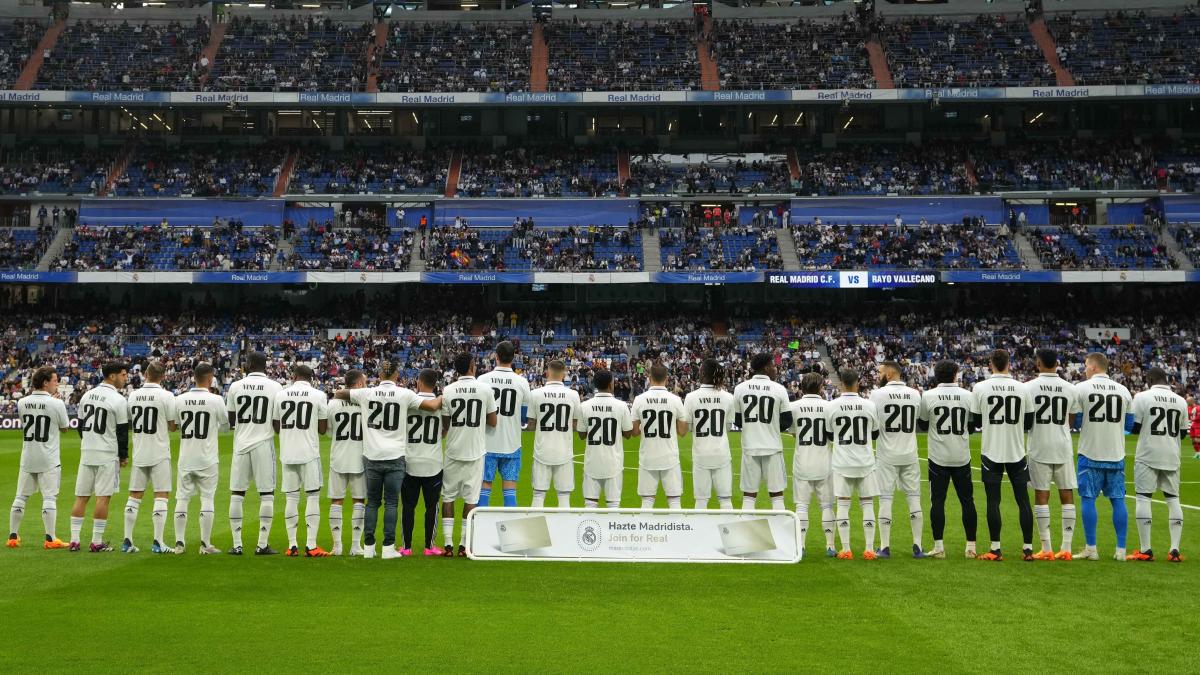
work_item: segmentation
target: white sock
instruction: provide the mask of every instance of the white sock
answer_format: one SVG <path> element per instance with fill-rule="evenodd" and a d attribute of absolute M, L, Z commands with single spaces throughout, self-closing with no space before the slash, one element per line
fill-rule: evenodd
<path fill-rule="evenodd" d="M 655 502 L 655 497 L 649 497 L 643 496 L 641 499 L 641 508 L 645 509 L 649 509 L 654 508 Z"/>
<path fill-rule="evenodd" d="M 720 510 L 733 510 L 733 502 L 731 497 L 718 497 L 718 503 Z"/>
<path fill-rule="evenodd" d="M 841 543 L 841 550 L 846 551 L 851 550 L 850 545 L 850 527 L 849 520 L 850 502 L 847 500 L 839 499 L 837 502 L 836 514 L 837 530 Z"/>
<path fill-rule="evenodd" d="M 18 533 L 20 525 L 22 521 L 27 499 L 18 495 L 14 500 L 10 512 L 10 533 Z"/>
<path fill-rule="evenodd" d="M 589 499 L 585 498 L 585 508 L 590 509 L 594 509 L 598 508 L 599 500 L 597 499 Z"/>
<path fill-rule="evenodd" d="M 229 510 L 228 510 L 233 547 L 238 548 L 243 546 L 242 532 L 243 528 L 243 517 L 244 495 L 232 494 L 230 498 Z"/>
<path fill-rule="evenodd" d="M 531 507 L 538 508 L 544 507 L 546 492 L 535 490 L 532 496 L 531 503 Z"/>
<path fill-rule="evenodd" d="M 1076 521 L 1076 506 L 1073 504 L 1064 504 L 1061 508 L 1061 528 L 1062 544 L 1061 551 L 1070 551 L 1073 544 L 1073 537 Z"/>
<path fill-rule="evenodd" d="M 1178 550 L 1180 546 L 1183 524 L 1183 513 L 1179 498 L 1178 496 L 1164 498 L 1166 499 L 1168 511 L 1168 521 L 1170 540 L 1170 550 Z"/>
<path fill-rule="evenodd" d="M 795 510 L 799 523 L 799 540 L 800 548 L 803 548 L 809 524 L 808 506 L 797 505 Z"/>
<path fill-rule="evenodd" d="M 361 548 L 362 536 L 364 527 L 365 513 L 365 504 L 361 503 L 355 503 L 352 507 L 351 526 L 352 524 L 352 548 L 356 547 Z"/>
<path fill-rule="evenodd" d="M 917 495 L 909 495 L 906 500 L 908 505 L 910 524 L 910 528 L 913 538 L 913 543 L 919 548 L 923 549 L 923 510 L 921 504 L 921 498 Z"/>
<path fill-rule="evenodd" d="M 154 501 L 152 516 L 153 531 L 154 540 L 161 545 L 165 543 L 163 539 L 168 508 L 168 498 L 156 498 Z"/>
<path fill-rule="evenodd" d="M 773 496 L 770 498 L 771 508 L 774 510 L 785 510 L 785 501 L 783 495 Z"/>
<path fill-rule="evenodd" d="M 343 504 L 331 504 L 328 517 L 330 529 L 332 537 L 333 547 L 335 550 L 341 547 L 342 542 Z"/>
<path fill-rule="evenodd" d="M 454 517 L 442 517 L 443 539 L 444 545 L 453 547 L 454 543 L 453 535 L 454 525 Z"/>
<path fill-rule="evenodd" d="M 668 508 L 674 510 L 679 510 L 682 508 L 681 503 L 681 499 L 680 495 L 675 497 L 668 497 L 667 500 L 668 504 Z"/>
<path fill-rule="evenodd" d="M 319 531 L 320 515 L 320 495 L 316 492 L 312 492 L 307 495 L 305 510 L 306 534 L 306 547 L 312 549 L 317 547 L 317 539 Z"/>
<path fill-rule="evenodd" d="M 270 533 L 272 526 L 275 506 L 273 494 L 260 495 L 260 506 L 259 513 L 260 527 L 257 547 L 262 548 L 268 545 Z"/>
<path fill-rule="evenodd" d="M 878 530 L 879 536 L 879 549 L 890 548 L 890 536 L 893 507 L 893 496 L 879 496 Z"/>
<path fill-rule="evenodd" d="M 124 539 L 133 542 L 133 535 L 140 507 L 140 498 L 129 497 L 124 512 Z"/>
<path fill-rule="evenodd" d="M 935 540 L 933 544 L 933 551 L 944 551 L 944 540 Z"/>
<path fill-rule="evenodd" d="M 84 521 L 84 517 L 79 517 L 71 516 L 70 521 L 70 531 L 71 533 L 70 542 L 75 543 L 79 543 L 82 528 Z"/>
<path fill-rule="evenodd" d="M 1051 517 L 1049 505 L 1035 505 L 1033 507 L 1035 518 L 1041 542 L 1041 547 L 1043 551 L 1051 549 L 1051 538 L 1050 525 Z"/>
<path fill-rule="evenodd" d="M 744 494 L 742 504 L 742 511 L 752 511 L 756 509 L 757 495 L 752 496 L 750 495 Z"/>
<path fill-rule="evenodd" d="M 212 531 L 214 522 L 215 510 L 215 506 L 212 498 L 201 498 L 199 517 L 201 540 L 202 545 L 207 546 L 212 546 Z"/>
<path fill-rule="evenodd" d="M 285 526 L 287 534 L 289 548 L 298 547 L 297 537 L 299 518 L 299 492 L 288 492 L 285 496 Z"/>
<path fill-rule="evenodd" d="M 1150 498 L 1144 495 L 1138 494 L 1135 499 L 1135 513 L 1136 523 L 1139 541 L 1139 550 L 1143 551 L 1152 549 L 1151 536 L 1152 509 Z"/>
<path fill-rule="evenodd" d="M 1001 542 L 997 541 L 990 541 L 990 551 L 1000 550 L 1001 546 Z"/>
<path fill-rule="evenodd" d="M 181 502 L 178 498 L 176 501 L 173 523 L 175 539 L 176 543 L 186 543 L 185 535 L 187 526 L 188 514 L 188 502 Z"/>
<path fill-rule="evenodd" d="M 827 549 L 835 549 L 835 523 L 834 512 L 832 504 L 821 504 L 822 522 L 822 527 L 825 537 Z"/>
<path fill-rule="evenodd" d="M 873 550 L 876 521 L 874 510 L 874 504 L 872 498 L 860 498 L 860 506 L 862 509 L 862 517 L 864 530 L 865 544 L 865 550 Z"/>
<path fill-rule="evenodd" d="M 570 505 L 571 492 L 567 492 L 559 491 L 557 494 L 557 508 L 564 509 L 570 508 L 571 504 Z"/>
<path fill-rule="evenodd" d="M 1114 558 L 1118 560 L 1123 560 L 1126 558 L 1127 552 L 1126 548 L 1117 547 L 1115 550 Z"/>
<path fill-rule="evenodd" d="M 620 508 L 620 499 L 615 497 L 608 499 L 607 504 L 608 508 Z"/>
<path fill-rule="evenodd" d="M 57 509 L 56 500 L 53 498 L 47 498 L 43 496 L 42 509 L 42 515 L 43 523 L 46 535 L 52 539 L 56 539 L 56 527 Z"/>
<path fill-rule="evenodd" d="M 103 542 L 107 524 L 107 519 L 98 519 L 94 518 L 93 521 L 92 544 L 98 544 Z"/>

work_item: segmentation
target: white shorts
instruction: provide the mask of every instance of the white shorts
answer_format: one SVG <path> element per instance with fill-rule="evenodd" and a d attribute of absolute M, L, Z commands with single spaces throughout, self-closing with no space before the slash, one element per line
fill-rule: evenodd
<path fill-rule="evenodd" d="M 361 500 L 365 499 L 365 472 L 353 473 L 341 473 L 330 468 L 328 479 L 328 498 L 333 499 L 344 499 L 348 489 L 352 499 Z"/>
<path fill-rule="evenodd" d="M 659 470 L 638 469 L 638 483 L 637 492 L 640 497 L 652 497 L 656 496 L 659 484 L 661 483 L 664 495 L 670 498 L 682 496 L 682 478 L 681 467 L 677 465 L 671 469 Z"/>
<path fill-rule="evenodd" d="M 1052 482 L 1060 490 L 1074 490 L 1078 488 L 1075 464 L 1071 462 L 1067 462 L 1059 464 L 1049 464 L 1030 459 L 1027 463 L 1032 489 L 1039 491 L 1050 491 Z"/>
<path fill-rule="evenodd" d="M 132 466 L 129 483 L 129 492 L 145 492 L 148 483 L 152 485 L 155 492 L 171 492 L 171 467 L 170 460 L 168 459 L 151 466 Z"/>
<path fill-rule="evenodd" d="M 614 477 L 603 479 L 591 478 L 585 474 L 583 478 L 583 495 L 586 500 L 599 500 L 602 492 L 608 503 L 619 503 L 621 498 L 623 478 L 622 472 L 618 472 Z"/>
<path fill-rule="evenodd" d="M 198 493 L 202 500 L 212 498 L 215 494 L 217 487 L 219 475 L 219 465 L 215 464 L 204 469 L 196 471 L 178 471 L 176 503 L 185 502 Z"/>
<path fill-rule="evenodd" d="M 459 460 L 446 458 L 443 470 L 442 499 L 443 503 L 451 503 L 460 498 L 467 504 L 474 505 L 479 502 L 483 472 L 484 458 L 473 460 Z"/>
<path fill-rule="evenodd" d="M 824 479 L 814 480 L 793 479 L 793 499 L 797 508 L 803 506 L 807 508 L 810 504 L 812 496 L 815 492 L 820 507 L 833 505 L 833 482 L 831 476 Z"/>
<path fill-rule="evenodd" d="M 742 454 L 740 486 L 743 492 L 757 492 L 764 478 L 765 478 L 768 493 L 782 493 L 787 487 L 787 474 L 784 463 L 784 456 L 782 452 L 768 455 L 753 456 Z"/>
<path fill-rule="evenodd" d="M 308 492 L 319 490 L 322 486 L 322 469 L 320 457 L 303 464 L 282 464 L 282 486 L 283 492 L 294 492 L 302 489 Z"/>
<path fill-rule="evenodd" d="M 119 460 L 114 460 L 98 465 L 81 464 L 77 475 L 75 491 L 76 496 L 89 496 L 108 497 L 117 492 L 119 487 L 120 467 Z"/>
<path fill-rule="evenodd" d="M 1134 461 L 1134 482 L 1135 492 L 1139 494 L 1152 494 L 1157 491 L 1161 491 L 1165 495 L 1179 496 L 1180 478 L 1180 470 L 1166 470 L 1156 469 L 1145 463 Z"/>
<path fill-rule="evenodd" d="M 274 441 L 265 441 L 254 446 L 244 453 L 234 453 L 230 473 L 230 491 L 235 492 L 247 492 L 252 480 L 259 493 L 270 493 L 276 490 L 276 461 Z"/>
<path fill-rule="evenodd" d="M 856 493 L 863 498 L 875 497 L 878 493 L 875 477 L 875 470 L 863 477 L 849 477 L 841 475 L 836 470 L 832 474 L 832 479 L 834 496 L 838 498 L 850 498 Z"/>
<path fill-rule="evenodd" d="M 44 499 L 51 499 L 56 498 L 59 492 L 61 483 L 61 466 L 38 473 L 31 473 L 19 470 L 17 483 L 16 496 L 27 498 L 35 492 L 40 492 Z"/>
<path fill-rule="evenodd" d="M 919 464 L 915 463 L 902 465 L 894 465 L 881 461 L 876 463 L 875 472 L 876 488 L 880 496 L 892 496 L 898 489 L 908 496 L 921 496 L 921 474 Z"/>
<path fill-rule="evenodd" d="M 575 486 L 574 475 L 574 465 L 569 462 L 558 465 L 547 465 L 534 458 L 532 470 L 532 486 L 535 491 L 545 492 L 550 490 L 552 482 L 555 490 L 559 492 L 573 492 Z"/>
<path fill-rule="evenodd" d="M 726 499 L 732 497 L 732 465 L 728 464 L 722 468 L 712 469 L 700 468 L 693 466 L 692 472 L 693 492 L 698 508 L 700 504 L 707 504 L 714 490 L 718 499 Z"/>

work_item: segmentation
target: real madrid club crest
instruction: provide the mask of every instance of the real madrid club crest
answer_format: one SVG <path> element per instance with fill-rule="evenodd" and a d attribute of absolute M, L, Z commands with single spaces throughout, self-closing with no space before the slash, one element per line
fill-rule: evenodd
<path fill-rule="evenodd" d="M 583 520 L 577 527 L 577 542 L 581 549 L 588 551 L 596 551 L 601 546 L 602 540 L 601 528 L 599 523 L 594 520 Z"/>

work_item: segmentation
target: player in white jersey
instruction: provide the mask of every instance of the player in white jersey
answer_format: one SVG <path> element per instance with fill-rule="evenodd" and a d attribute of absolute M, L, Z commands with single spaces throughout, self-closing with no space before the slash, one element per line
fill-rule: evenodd
<path fill-rule="evenodd" d="M 574 489 L 573 442 L 576 421 L 579 417 L 581 404 L 577 393 L 563 384 L 566 368 L 562 360 L 552 360 L 547 365 L 545 385 L 531 391 L 529 401 L 530 416 L 525 427 L 535 429 L 532 475 L 533 496 L 531 504 L 534 508 L 544 506 L 546 494 L 552 486 L 557 490 L 559 508 L 570 507 L 570 496 Z"/>
<path fill-rule="evenodd" d="M 961 508 L 961 515 L 966 541 L 965 556 L 969 558 L 976 558 L 977 511 L 974 504 L 970 445 L 970 421 L 977 412 L 971 392 L 957 385 L 958 367 L 954 362 L 944 360 L 937 363 L 934 368 L 935 388 L 923 392 L 919 417 L 919 429 L 927 431 L 928 463 L 931 501 L 930 520 L 934 544 L 927 557 L 944 559 L 945 503 L 949 486 L 953 483 Z"/>
<path fill-rule="evenodd" d="M 841 547 L 836 557 L 843 560 L 853 560 L 850 538 L 849 512 L 852 498 L 857 492 L 862 513 L 865 543 L 863 559 L 874 560 L 876 556 L 873 545 L 876 524 L 873 499 L 877 492 L 875 480 L 876 459 L 872 441 L 878 437 L 878 419 L 875 404 L 859 395 L 860 375 L 856 370 L 847 368 L 838 373 L 842 394 L 827 406 L 825 420 L 833 445 L 831 463 L 834 495 L 837 499 L 836 518 Z"/>
<path fill-rule="evenodd" d="M 443 393 L 442 434 L 445 441 L 445 463 L 443 471 L 442 510 L 444 557 L 451 557 L 455 554 L 454 539 L 455 501 L 460 498 L 464 503 L 462 515 L 464 544 L 466 540 L 467 517 L 479 502 L 486 443 L 485 428 L 495 428 L 497 421 L 497 404 L 491 387 L 476 379 L 476 358 L 468 353 L 460 353 L 453 359 L 457 379 L 446 387 Z M 458 556 L 466 557 L 466 546 L 459 544 Z"/>
<path fill-rule="evenodd" d="M 128 408 L 126 398 L 119 392 L 126 386 L 128 366 L 124 363 L 111 361 L 102 367 L 103 383 L 85 393 L 78 405 L 79 431 L 81 438 L 81 456 L 75 491 L 76 496 L 71 515 L 71 552 L 80 550 L 79 540 L 87 504 L 93 494 L 97 498 L 93 515 L 92 552 L 106 552 L 114 550 L 104 539 L 110 498 L 119 488 L 120 468 L 128 463 Z"/>
<path fill-rule="evenodd" d="M 163 537 L 168 509 L 168 497 L 171 486 L 171 446 L 170 433 L 176 430 L 175 395 L 160 385 L 166 371 L 159 362 L 147 364 L 145 371 L 146 383 L 128 397 L 133 440 L 132 466 L 124 518 L 124 537 L 121 548 L 122 552 L 133 553 L 139 551 L 132 541 L 141 501 L 148 483 L 154 487 L 154 504 L 152 514 L 153 534 L 152 553 L 167 553 L 171 551 Z"/>
<path fill-rule="evenodd" d="M 870 398 L 877 410 L 880 432 L 877 444 L 876 480 L 879 493 L 878 524 L 880 543 L 877 556 L 884 559 L 891 558 L 890 537 L 894 494 L 897 488 L 905 493 L 913 542 L 912 550 L 914 558 L 925 558 L 922 548 L 923 518 L 920 489 L 920 471 L 917 452 L 916 426 L 920 408 L 920 392 L 904 383 L 902 366 L 896 361 L 884 361 L 877 367 L 878 379 L 883 384 L 872 391 Z"/>
<path fill-rule="evenodd" d="M 1038 377 L 1026 383 L 1032 405 L 1033 423 L 1028 435 L 1028 452 L 1030 481 L 1034 490 L 1034 514 L 1041 542 L 1041 550 L 1033 556 L 1035 560 L 1072 560 L 1071 548 L 1076 518 L 1074 491 L 1077 485 L 1072 438 L 1069 423 L 1070 417 L 1081 410 L 1075 387 L 1057 374 L 1058 356 L 1054 349 L 1039 349 L 1036 354 Z M 1057 486 L 1061 503 L 1062 543 L 1057 553 L 1052 549 L 1050 526 L 1050 485 L 1052 481 Z"/>
<path fill-rule="evenodd" d="M 175 405 L 180 438 L 180 446 L 177 476 L 176 502 L 174 512 L 175 554 L 184 554 L 189 504 L 192 496 L 198 493 L 200 497 L 200 554 L 217 554 L 221 551 L 213 546 L 211 538 L 214 515 L 214 498 L 219 476 L 219 435 L 230 428 L 226 406 L 221 397 L 211 391 L 215 370 L 209 363 L 200 362 L 194 369 L 194 387 L 176 398 Z"/>
<path fill-rule="evenodd" d="M 681 509 L 682 479 L 679 457 L 679 439 L 687 434 L 688 428 L 683 402 L 677 395 L 667 390 L 668 372 L 663 364 L 655 362 L 649 370 L 649 389 L 634 398 L 632 407 L 633 435 L 642 437 L 639 446 L 638 493 L 642 499 L 642 508 L 653 508 L 660 483 L 668 503 L 668 508 Z"/>
<path fill-rule="evenodd" d="M 43 523 L 45 531 L 43 548 L 48 550 L 66 548 L 67 544 L 58 539 L 55 534 L 57 511 L 56 503 L 61 481 L 60 434 L 69 430 L 69 419 L 65 404 L 58 397 L 58 375 L 52 366 L 42 366 L 34 371 L 31 380 L 33 391 L 18 401 L 18 416 L 21 421 L 23 439 L 16 493 L 10 514 L 10 532 L 7 542 L 9 549 L 20 546 L 19 529 L 28 498 L 36 491 L 41 493 Z"/>
<path fill-rule="evenodd" d="M 787 389 L 773 380 L 777 372 L 772 355 L 768 353 L 757 353 L 751 359 L 752 378 L 737 385 L 733 391 L 735 420 L 741 431 L 741 488 L 743 492 L 742 510 L 755 510 L 759 485 L 765 481 L 770 498 L 771 508 L 778 511 L 784 508 L 784 493 L 787 483 L 781 434 L 787 432 L 792 426 Z"/>
<path fill-rule="evenodd" d="M 444 464 L 440 412 L 431 412 L 418 408 L 409 415 L 407 441 L 406 472 L 401 490 L 402 512 L 402 556 L 412 556 L 412 544 L 416 507 L 420 501 L 424 501 L 424 544 L 423 555 L 428 556 L 442 556 L 443 550 L 434 547 L 437 519 L 442 509 L 440 495 L 443 482 L 443 468 Z M 424 401 L 436 398 L 435 390 L 441 379 L 441 374 L 436 370 L 424 369 L 419 372 L 416 384 L 416 395 Z"/>
<path fill-rule="evenodd" d="M 593 376 L 594 396 L 581 404 L 581 414 L 576 427 L 579 436 L 585 443 L 583 491 L 586 508 L 597 508 L 602 492 L 609 508 L 619 508 L 621 499 L 624 465 L 624 439 L 632 437 L 633 421 L 629 406 L 624 402 L 613 397 L 614 379 L 611 372 L 599 369 Z"/>
<path fill-rule="evenodd" d="M 1134 467 L 1134 481 L 1136 496 L 1135 514 L 1139 539 L 1139 549 L 1128 557 L 1129 561 L 1154 561 L 1151 539 L 1152 510 L 1151 499 L 1156 491 L 1161 491 L 1167 506 L 1170 543 L 1168 558 L 1169 562 L 1182 562 L 1180 550 L 1183 521 L 1183 513 L 1179 498 L 1180 474 L 1180 443 L 1189 435 L 1188 406 L 1186 400 L 1174 392 L 1168 384 L 1167 372 L 1155 366 L 1146 372 L 1146 381 L 1151 388 L 1136 395 L 1132 406 L 1135 422 L 1133 433 L 1138 435 Z"/>
<path fill-rule="evenodd" d="M 522 429 L 525 422 L 530 391 L 527 379 L 512 370 L 516 347 L 510 342 L 504 341 L 497 344 L 495 352 L 496 367 L 478 378 L 481 382 L 491 387 L 498 406 L 498 417 L 496 427 L 486 427 L 487 452 L 485 456 L 480 498 L 480 503 L 485 506 L 491 505 L 492 485 L 493 479 L 498 471 L 502 480 L 503 506 L 516 506 L 516 492 L 522 464 Z"/>
<path fill-rule="evenodd" d="M 1116 536 L 1115 560 L 1126 560 L 1126 544 L 1128 515 L 1125 500 L 1125 433 L 1126 415 L 1131 411 L 1132 397 L 1127 388 L 1107 377 L 1108 359 L 1103 353 L 1093 352 L 1085 359 L 1085 381 L 1077 385 L 1078 400 L 1083 412 L 1078 453 L 1078 489 L 1082 504 L 1082 515 L 1086 544 L 1084 550 L 1073 557 L 1089 560 L 1100 559 L 1096 547 L 1096 533 L 1098 518 L 1096 501 L 1101 493 L 1109 498 L 1112 508 L 1112 520 Z"/>
<path fill-rule="evenodd" d="M 365 514 L 365 480 L 363 460 L 363 417 L 361 407 L 352 402 L 332 398 L 328 404 L 329 425 L 326 433 L 331 436 L 330 453 L 330 464 L 327 489 L 331 504 L 328 518 L 333 541 L 331 554 L 338 557 L 343 553 L 342 532 L 344 522 L 343 507 L 347 492 L 352 500 L 351 526 L 352 530 L 350 556 L 362 556 L 362 533 Z M 360 370 L 353 369 L 345 373 L 345 385 L 347 389 L 359 389 L 365 387 L 366 381 L 365 374 Z"/>
<path fill-rule="evenodd" d="M 725 371 L 715 359 L 707 359 L 702 363 L 699 375 L 701 386 L 684 397 L 685 419 L 693 435 L 692 450 L 692 474 L 695 508 L 707 508 L 713 491 L 721 509 L 732 509 L 732 466 L 728 427 L 734 416 L 734 395 L 724 389 Z"/>
<path fill-rule="evenodd" d="M 790 404 L 793 422 L 792 433 L 795 437 L 795 452 L 793 462 L 793 493 L 800 530 L 800 546 L 804 545 L 809 522 L 809 507 L 815 493 L 820 508 L 822 529 L 825 535 L 826 555 L 833 558 L 836 554 L 834 536 L 835 526 L 831 472 L 831 438 L 826 419 L 828 403 L 821 395 L 826 379 L 819 373 L 811 372 L 804 375 L 801 380 L 802 397 Z"/>
<path fill-rule="evenodd" d="M 331 554 L 316 544 L 320 521 L 320 494 L 323 478 L 320 454 L 320 436 L 328 431 L 328 399 L 326 394 L 312 386 L 313 370 L 305 364 L 296 364 L 291 367 L 292 384 L 281 390 L 274 398 L 272 417 L 274 427 L 279 436 L 285 506 L 285 523 L 289 544 L 285 554 L 290 557 L 300 556 L 297 536 L 299 517 L 300 490 L 306 493 L 305 517 L 306 529 L 306 544 L 303 556 L 308 558 L 327 557 Z"/>
<path fill-rule="evenodd" d="M 230 385 L 225 396 L 229 423 L 234 429 L 233 454 L 229 480 L 231 493 L 229 509 L 230 526 L 233 542 L 230 554 L 242 555 L 243 508 L 245 495 L 252 480 L 260 495 L 259 512 L 259 532 L 255 553 L 259 555 L 272 555 L 278 553 L 269 546 L 269 537 L 274 517 L 274 494 L 276 486 L 276 464 L 273 427 L 271 417 L 275 395 L 282 389 L 282 385 L 266 376 L 267 356 L 260 352 L 252 352 L 246 356 L 246 377 Z"/>
<path fill-rule="evenodd" d="M 430 411 L 440 411 L 442 398 L 423 399 L 411 390 L 398 386 L 399 368 L 395 363 L 384 361 L 380 367 L 380 382 L 376 387 L 338 390 L 335 394 L 336 398 L 354 403 L 363 408 L 365 418 L 363 452 L 367 499 L 364 527 L 364 558 L 374 558 L 376 554 L 375 544 L 379 507 L 384 506 L 383 542 L 381 557 L 385 559 L 399 558 L 400 554 L 395 545 L 401 487 L 405 477 L 408 419 L 419 409 Z"/>
<path fill-rule="evenodd" d="M 1019 513 L 1019 520 L 1023 538 L 1023 560 L 1033 560 L 1032 541 L 1033 517 L 1028 495 L 1029 474 L 1025 449 L 1025 433 L 1032 424 L 1033 411 L 1027 387 L 1009 375 L 1010 355 L 1005 349 L 995 349 L 990 356 L 991 377 L 976 384 L 972 392 L 982 432 L 981 445 L 981 470 L 986 496 L 988 525 L 991 541 L 989 551 L 979 556 L 981 560 L 1002 561 L 1001 544 L 1002 515 L 1000 507 L 1002 482 L 1006 472 L 1012 486 Z"/>

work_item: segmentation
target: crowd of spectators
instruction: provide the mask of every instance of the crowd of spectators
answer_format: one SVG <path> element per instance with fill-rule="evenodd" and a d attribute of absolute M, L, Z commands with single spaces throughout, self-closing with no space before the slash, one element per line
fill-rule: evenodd
<path fill-rule="evenodd" d="M 113 192 L 118 196 L 181 196 L 212 197 L 217 196 L 250 197 L 271 196 L 286 153 L 285 148 L 254 146 L 234 148 L 221 144 L 203 146 L 139 148 L 113 186 Z"/>
<path fill-rule="evenodd" d="M 1110 270 L 1151 269 L 1177 269 L 1178 265 L 1155 233 L 1145 227 L 1135 225 L 1107 227 L 1090 227 L 1077 223 L 1070 223 L 1054 229 L 1032 229 L 1028 236 L 1044 267 L 1056 269 Z"/>
<path fill-rule="evenodd" d="M 390 23 L 387 45 L 373 56 L 379 90 L 383 92 L 441 92 L 445 91 L 484 92 L 528 91 L 530 87 L 531 27 L 525 22 L 435 22 L 405 21 Z"/>
<path fill-rule="evenodd" d="M 625 186 L 630 194 L 708 193 L 749 194 L 768 193 L 779 194 L 792 192 L 793 188 L 790 171 L 785 158 L 777 154 L 756 154 L 748 159 L 746 155 L 734 154 L 717 155 L 712 154 L 682 155 L 647 154 L 632 156 L 630 162 L 630 179 Z"/>
<path fill-rule="evenodd" d="M 710 227 L 702 227 L 692 219 L 683 228 L 663 228 L 659 233 L 663 269 L 667 271 L 680 270 L 722 270 L 741 271 L 774 270 L 783 269 L 783 260 L 779 250 L 775 228 L 747 223 L 735 223 Z"/>
<path fill-rule="evenodd" d="M 1127 139 L 1086 140 L 1039 140 L 1017 141 L 1001 146 L 972 146 L 970 156 L 981 191 L 1019 190 L 1114 189 L 1154 189 L 1156 184 L 1156 147 L 1151 143 L 1139 144 Z"/>
<path fill-rule="evenodd" d="M 335 228 L 332 220 L 320 223 L 311 220 L 304 230 L 297 233 L 294 253 L 284 261 L 284 268 L 300 270 L 337 271 L 408 271 L 415 245 L 414 231 L 408 228 L 391 230 L 383 219 L 373 220 L 365 218 L 357 218 L 358 226 L 351 228 Z"/>
<path fill-rule="evenodd" d="M 541 147 L 522 147 L 492 150 L 480 150 L 464 152 L 457 194 L 466 197 L 597 197 L 618 195 L 621 189 L 618 180 L 615 152 L 601 150 Z"/>
<path fill-rule="evenodd" d="M 366 87 L 366 48 L 374 38 L 374 24 L 349 24 L 310 15 L 260 20 L 242 16 L 231 19 L 206 83 L 206 89 L 224 91 L 361 91 Z"/>
<path fill-rule="evenodd" d="M 54 193 L 71 194 L 96 194 L 103 186 L 116 155 L 114 148 L 89 149 L 80 146 L 23 144 L 15 148 L 0 148 L 0 194 Z"/>
<path fill-rule="evenodd" d="M 335 151 L 326 148 L 310 147 L 301 149 L 290 180 L 290 191 L 300 193 L 356 194 L 439 194 L 443 192 L 450 163 L 450 150 L 446 148 L 419 150 L 393 146 L 364 146 Z"/>
<path fill-rule="evenodd" d="M 828 150 L 800 150 L 797 157 L 800 173 L 798 192 L 802 194 L 825 195 L 881 195 L 967 194 L 973 191 L 965 168 L 961 147 L 951 143 L 940 143 L 927 147 L 906 147 L 898 148 L 873 145 L 851 146 Z"/>
<path fill-rule="evenodd" d="M 175 227 L 164 225 L 77 227 L 58 260 L 52 265 L 52 269 L 83 271 L 110 270 L 124 271 L 161 270 L 268 270 L 277 253 L 278 230 L 274 227 L 246 228 L 238 221 L 217 222 L 212 227 Z"/>
<path fill-rule="evenodd" d="M 1200 268 L 1200 226 L 1196 226 L 1191 224 L 1185 224 L 1172 229 L 1172 234 L 1184 255 L 1192 262 L 1193 266 Z"/>
<path fill-rule="evenodd" d="M 1024 20 L 1002 15 L 980 15 L 973 18 L 957 20 L 925 17 L 889 21 L 882 26 L 882 38 L 894 84 L 898 88 L 1048 86 L 1056 84 L 1055 75 Z"/>
<path fill-rule="evenodd" d="M 583 21 L 573 18 L 570 22 L 547 24 L 543 33 L 547 42 L 548 54 L 547 78 L 549 91 L 629 91 L 652 90 L 696 90 L 700 88 L 700 68 L 697 56 L 696 27 L 689 21 Z"/>
<path fill-rule="evenodd" d="M 116 90 L 195 91 L 206 69 L 201 61 L 201 52 L 209 42 L 210 26 L 206 19 L 199 17 L 186 24 L 181 22 L 77 21 L 69 23 L 51 50 L 46 50 L 36 86 L 41 89 L 92 90 Z"/>
<path fill-rule="evenodd" d="M 535 270 L 569 272 L 592 271 L 638 271 L 642 268 L 640 232 L 633 226 L 591 225 L 560 228 L 537 227 L 532 218 L 516 219 L 511 228 L 472 228 L 466 219 L 457 217 L 453 223 L 430 229 L 425 239 L 422 255 L 428 269 L 437 270 Z"/>
<path fill-rule="evenodd" d="M 1196 49 L 1200 44 L 1200 16 L 1194 7 L 1187 7 L 1181 12 L 1170 15 L 1154 15 L 1136 11 L 1119 11 L 1099 16 L 1082 16 L 1071 13 L 1052 14 L 1047 24 L 1056 42 L 1058 59 L 1071 73 L 1077 85 L 1140 84 L 1154 83 L 1173 84 L 1196 83 L 1200 78 L 1200 64 L 1196 57 Z"/>
<path fill-rule="evenodd" d="M 45 253 L 50 243 L 54 239 L 56 228 L 49 225 L 43 225 L 36 228 L 0 228 L 0 269 L 12 270 L 17 269 L 34 269 Z"/>
<path fill-rule="evenodd" d="M 855 12 L 849 12 L 835 22 L 821 22 L 802 19 L 783 23 L 768 23 L 743 20 L 719 20 L 713 22 L 712 47 L 721 77 L 721 88 L 736 90 L 874 88 L 875 82 L 865 44 L 869 33 L 859 22 Z"/>
<path fill-rule="evenodd" d="M 29 58 L 35 49 L 46 29 L 45 25 L 39 21 L 26 19 L 0 20 L 0 90 L 11 90 L 16 82 Z"/>
<path fill-rule="evenodd" d="M 880 268 L 923 269 L 1019 269 L 1023 266 L 1007 226 L 989 227 L 982 218 L 966 218 L 962 224 L 930 223 L 923 219 L 917 225 L 871 224 L 863 225 L 824 223 L 818 218 L 807 224 L 795 224 L 790 227 L 801 269 L 815 270 Z"/>

